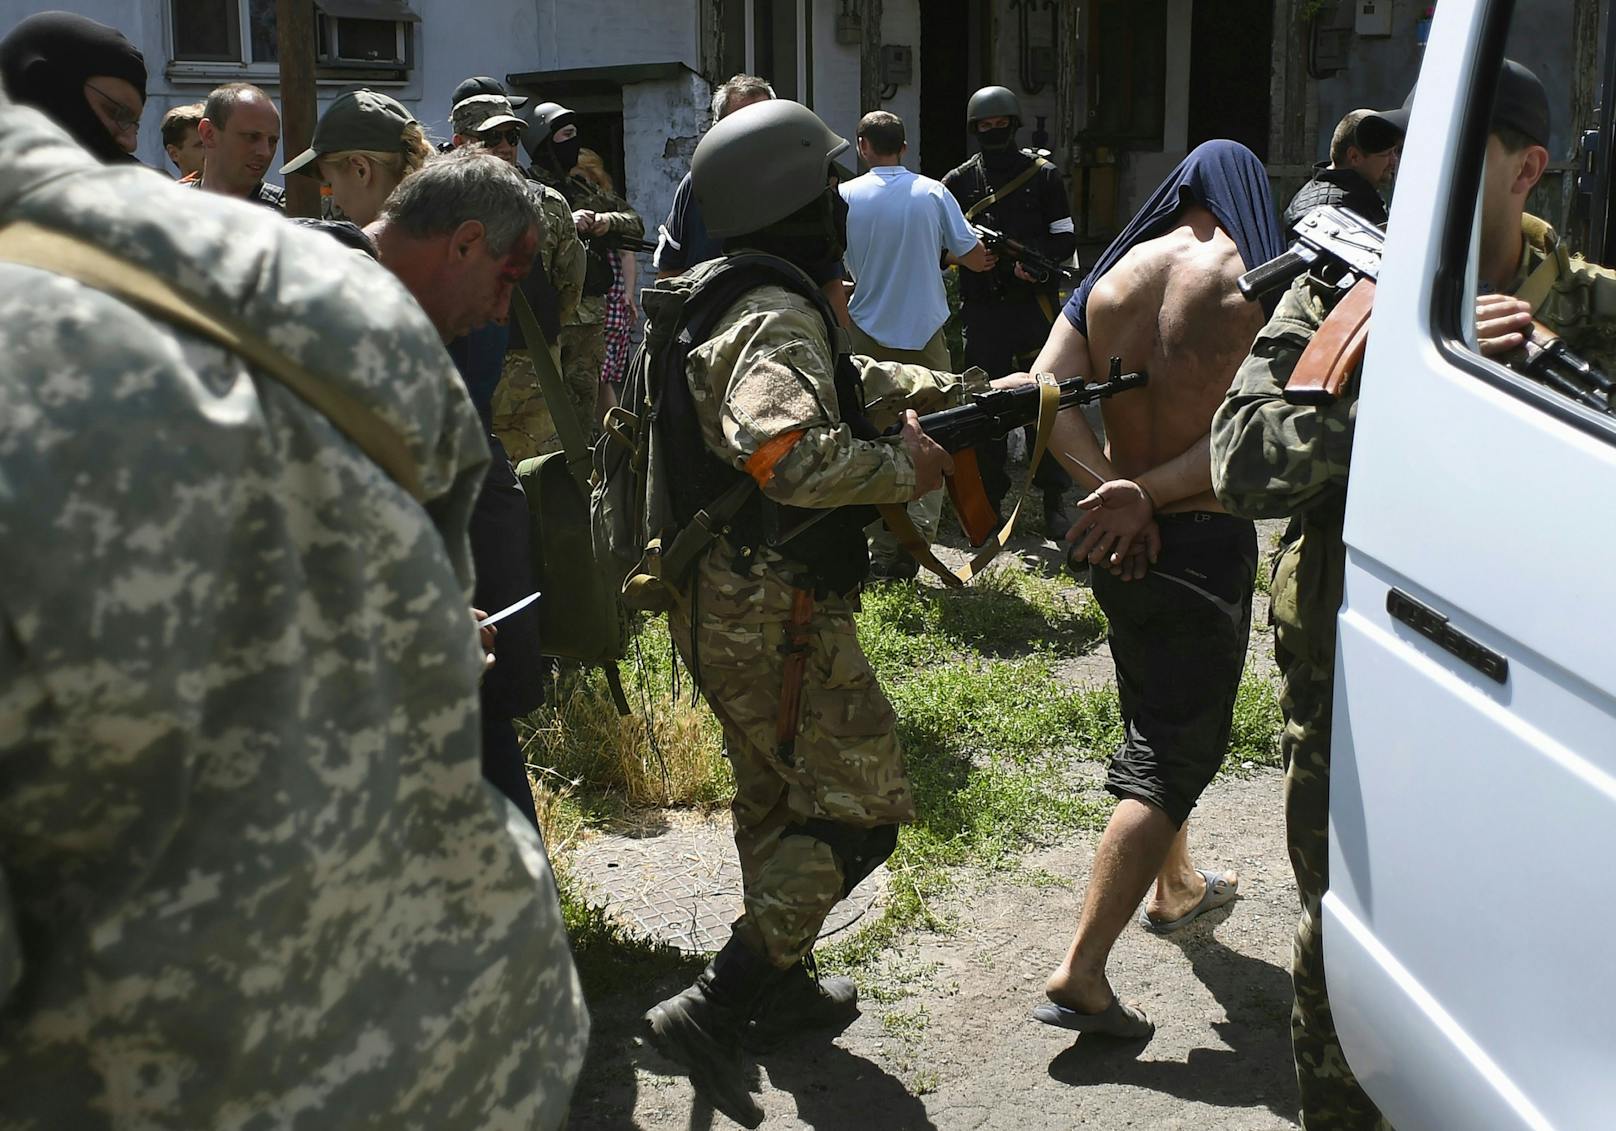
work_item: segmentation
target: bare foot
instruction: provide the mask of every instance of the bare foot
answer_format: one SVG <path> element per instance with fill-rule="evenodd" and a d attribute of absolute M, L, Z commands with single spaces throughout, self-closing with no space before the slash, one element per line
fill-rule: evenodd
<path fill-rule="evenodd" d="M 1145 910 L 1150 918 L 1159 922 L 1171 922 L 1191 912 L 1201 902 L 1206 890 L 1206 880 L 1200 872 L 1192 869 L 1187 876 L 1170 883 L 1160 878 L 1146 901 Z M 1222 880 L 1231 885 L 1238 885 L 1238 873 L 1230 869 L 1222 874 Z"/>

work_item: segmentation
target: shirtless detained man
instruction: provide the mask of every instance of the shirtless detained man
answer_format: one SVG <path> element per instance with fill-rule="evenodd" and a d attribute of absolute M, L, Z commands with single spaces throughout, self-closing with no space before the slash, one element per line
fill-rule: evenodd
<path fill-rule="evenodd" d="M 1119 1001 L 1104 973 L 1110 950 L 1155 880 L 1140 923 L 1160 934 L 1183 927 L 1199 914 L 1234 898 L 1238 876 L 1195 869 L 1187 847 L 1186 818 L 1223 760 L 1247 645 L 1256 556 L 1255 527 L 1224 512 L 1210 489 L 1209 422 L 1263 321 L 1263 310 L 1239 296 L 1236 276 L 1284 250 L 1262 165 L 1250 151 L 1231 141 L 1211 141 L 1200 146 L 1171 174 L 1106 252 L 1064 309 L 1033 368 L 1060 377 L 1104 375 L 1110 357 L 1120 357 L 1124 371 L 1146 370 L 1148 386 L 1104 401 L 1105 453 L 1080 412 L 1066 411 L 1058 420 L 1050 448 L 1080 480 L 1100 486 L 1079 504 L 1084 513 L 1066 537 L 1094 565 L 1092 589 L 1109 620 L 1125 736 L 1108 769 L 1107 789 L 1120 800 L 1098 847 L 1075 938 L 1033 1016 L 1047 1024 L 1141 1039 L 1154 1031 L 1142 1012 Z"/>

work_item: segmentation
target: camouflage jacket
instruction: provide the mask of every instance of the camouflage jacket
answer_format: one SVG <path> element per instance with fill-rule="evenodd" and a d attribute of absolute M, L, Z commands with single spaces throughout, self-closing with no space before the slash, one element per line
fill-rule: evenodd
<path fill-rule="evenodd" d="M 88 239 L 247 321 L 311 372 L 373 410 L 401 434 L 419 466 L 426 504 L 417 504 L 303 400 L 212 342 L 175 331 L 110 296 L 48 272 L 0 263 L 0 688 L 0 1127 L 10 1131 L 248 1127 L 557 1127 L 581 1063 L 587 1023 L 548 866 L 538 836 L 480 776 L 479 651 L 467 611 L 471 582 L 466 526 L 488 453 L 479 422 L 430 322 L 386 269 L 243 201 L 187 191 L 139 166 L 101 166 L 41 115 L 0 102 L 0 223 L 25 220 Z"/>
<path fill-rule="evenodd" d="M 687 365 L 692 395 L 707 447 L 741 471 L 767 442 L 798 430 L 803 434 L 775 464 L 763 492 L 779 504 L 817 508 L 901 502 L 913 497 L 917 480 L 913 460 L 896 440 L 858 441 L 840 417 L 834 383 L 835 350 L 819 310 L 808 298 L 773 284 L 752 289 L 718 321 L 710 338 L 692 350 Z M 883 428 L 896 421 L 907 407 L 924 414 L 959 403 L 966 394 L 987 388 L 986 374 L 975 367 L 962 376 L 856 356 L 872 421 Z"/>
<path fill-rule="evenodd" d="M 1333 664 L 1336 613 L 1341 603 L 1345 554 L 1342 531 L 1358 395 L 1356 373 L 1334 405 L 1313 407 L 1291 405 L 1282 392 L 1310 339 L 1323 322 L 1338 292 L 1305 275 L 1290 288 L 1261 332 L 1214 417 L 1211 430 L 1212 471 L 1215 494 L 1230 512 L 1250 518 L 1298 516 L 1301 536 L 1277 558 L 1271 590 L 1271 617 L 1281 649 L 1322 669 Z M 1616 374 L 1616 273 L 1567 255 L 1550 226 L 1532 216 L 1523 217 L 1524 242 L 1520 266 L 1508 289 L 1514 294 L 1548 256 L 1560 260 L 1556 283 L 1534 314 L 1595 366 Z"/>
<path fill-rule="evenodd" d="M 553 170 L 542 163 L 535 163 L 531 168 L 531 175 L 563 197 L 572 211 L 589 210 L 608 223 L 608 232 L 637 240 L 644 236 L 644 222 L 622 197 L 578 176 L 558 177 Z M 606 295 L 580 297 L 573 315 L 562 319 L 563 325 L 597 325 L 604 322 Z"/>
<path fill-rule="evenodd" d="M 562 193 L 534 177 L 531 182 L 539 194 L 538 201 L 544 222 L 544 234 L 541 250 L 545 271 L 558 298 L 559 323 L 563 325 L 573 322 L 581 298 L 585 266 L 585 250 L 577 234 L 570 207 Z"/>

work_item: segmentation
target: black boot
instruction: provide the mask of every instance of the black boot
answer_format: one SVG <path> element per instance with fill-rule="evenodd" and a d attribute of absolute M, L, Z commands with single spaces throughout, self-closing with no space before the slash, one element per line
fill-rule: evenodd
<path fill-rule="evenodd" d="M 778 979 L 756 1005 L 742 1041 L 747 1050 L 757 1053 L 769 1052 L 804 1029 L 832 1029 L 838 1032 L 858 1016 L 857 988 L 850 978 L 820 976 L 813 955 L 809 955 Z"/>
<path fill-rule="evenodd" d="M 691 987 L 651 1008 L 645 1015 L 654 1045 L 665 1055 L 686 1067 L 695 1090 L 731 1119 L 749 1128 L 758 1127 L 765 1114 L 750 1092 L 738 1042 L 759 999 L 781 973 L 733 935 Z"/>

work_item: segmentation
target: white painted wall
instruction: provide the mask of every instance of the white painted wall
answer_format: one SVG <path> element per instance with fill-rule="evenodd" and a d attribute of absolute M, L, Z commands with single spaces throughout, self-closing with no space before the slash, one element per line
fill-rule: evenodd
<path fill-rule="evenodd" d="M 707 0 L 528 0 L 523 7 L 537 14 L 539 41 L 544 47 L 529 70 L 556 70 L 640 63 L 681 62 L 694 71 L 700 71 L 699 4 Z M 479 9 L 488 1 L 476 0 Z M 499 0 L 511 5 L 517 0 Z"/>
<path fill-rule="evenodd" d="M 841 8 L 837 0 L 814 0 L 814 82 L 811 108 L 836 132 L 854 144 L 860 112 L 860 47 L 856 44 L 844 46 L 835 42 L 835 18 Z M 907 162 L 910 168 L 919 168 L 920 42 L 921 0 L 884 0 L 882 18 L 882 43 L 908 45 L 913 51 L 913 77 L 911 83 L 900 87 L 893 98 L 883 103 L 883 108 L 901 117 L 909 134 L 910 154 Z M 842 163 L 857 173 L 857 157 L 851 151 Z"/>
<path fill-rule="evenodd" d="M 690 158 L 708 124 L 710 95 L 708 84 L 698 75 L 684 71 L 678 79 L 627 85 L 623 91 L 624 139 L 623 143 L 630 202 L 645 221 L 646 238 L 655 241 L 657 229 L 669 212 L 677 186 L 688 169 Z M 641 277 L 649 280 L 650 256 L 641 256 Z"/>

